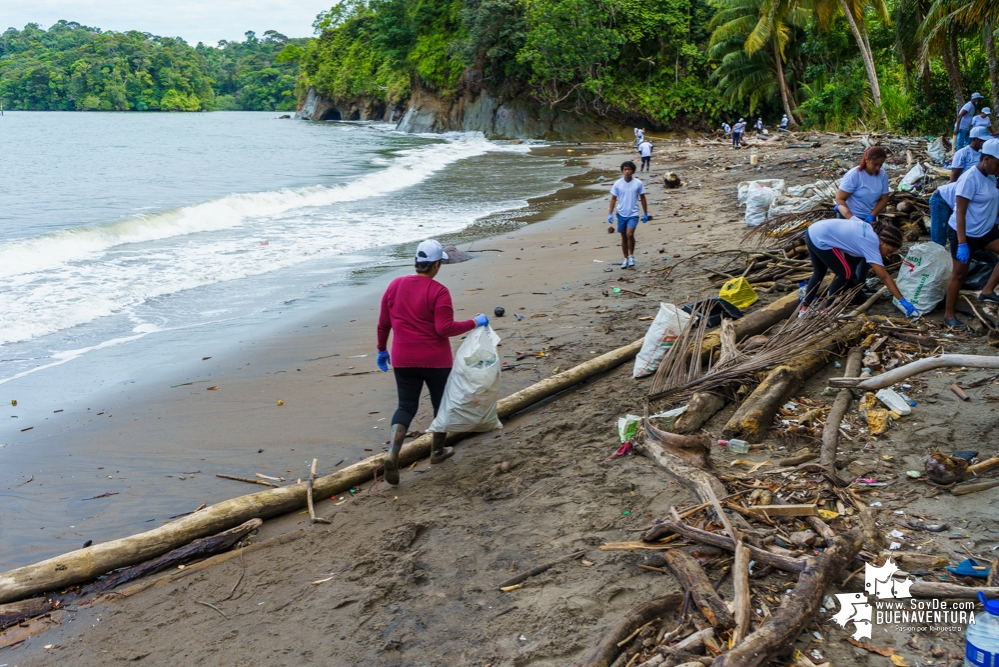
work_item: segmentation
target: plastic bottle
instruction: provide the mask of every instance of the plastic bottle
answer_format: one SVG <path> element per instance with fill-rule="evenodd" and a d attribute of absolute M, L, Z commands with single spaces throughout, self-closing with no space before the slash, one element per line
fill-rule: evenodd
<path fill-rule="evenodd" d="M 749 444 L 747 441 L 736 439 L 732 439 L 728 440 L 719 440 L 718 445 L 725 445 L 730 452 L 736 454 L 745 454 L 749 452 Z"/>
<path fill-rule="evenodd" d="M 967 625 L 964 667 L 980 667 L 995 664 L 994 660 L 999 654 L 999 601 L 987 600 L 980 591 L 978 598 L 986 609 L 975 616 L 975 623 Z"/>
<path fill-rule="evenodd" d="M 804 301 L 807 291 L 807 281 L 803 281 L 799 283 L 798 296 L 799 302 Z"/>

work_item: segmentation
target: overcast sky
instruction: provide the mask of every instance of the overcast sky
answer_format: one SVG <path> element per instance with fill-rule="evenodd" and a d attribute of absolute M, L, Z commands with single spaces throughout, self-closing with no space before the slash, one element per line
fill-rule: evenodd
<path fill-rule="evenodd" d="M 270 28 L 290 37 L 304 37 L 313 35 L 312 23 L 318 13 L 329 8 L 338 0 L 170 0 L 0 0 L 0 31 L 12 26 L 19 29 L 32 22 L 47 28 L 62 18 L 105 30 L 125 31 L 133 29 L 162 36 L 182 37 L 192 45 L 200 41 L 213 45 L 222 39 L 241 41 L 246 30 L 253 30 L 259 35 Z"/>

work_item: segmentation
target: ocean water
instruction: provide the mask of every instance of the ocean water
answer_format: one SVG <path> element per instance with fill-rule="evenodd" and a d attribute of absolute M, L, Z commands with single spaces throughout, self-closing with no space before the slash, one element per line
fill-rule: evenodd
<path fill-rule="evenodd" d="M 202 335 L 244 336 L 278 306 L 304 299 L 316 307 L 328 306 L 322 295 L 366 276 L 373 267 L 404 263 L 410 246 L 421 239 L 475 230 L 525 207 L 528 199 L 549 194 L 565 186 L 561 179 L 579 172 L 556 158 L 530 154 L 530 145 L 491 142 L 476 134 L 406 135 L 382 123 L 318 123 L 278 119 L 275 113 L 150 114 L 9 112 L 0 120 L 0 375 L 0 393 L 75 397 L 130 377 L 126 354 L 119 351 L 117 365 L 84 361 L 108 348 L 135 345 L 141 340 L 144 364 L 170 355 L 168 347 L 157 351 L 158 335 L 187 329 Z M 0 442 L 19 425 L 9 421 L 0 428 Z"/>

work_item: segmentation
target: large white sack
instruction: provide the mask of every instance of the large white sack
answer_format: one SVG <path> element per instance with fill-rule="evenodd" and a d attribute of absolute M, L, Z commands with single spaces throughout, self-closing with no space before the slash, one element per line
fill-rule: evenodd
<path fill-rule="evenodd" d="M 942 137 L 938 137 L 931 142 L 928 142 L 927 148 L 927 152 L 933 162 L 943 164 L 948 156 L 948 151 Z"/>
<path fill-rule="evenodd" d="M 896 284 L 903 296 L 919 310 L 920 314 L 925 315 L 932 311 L 945 297 L 947 284 L 952 272 L 952 257 L 944 246 L 932 242 L 913 244 L 908 250 L 897 275 Z M 893 304 L 905 313 L 905 309 L 899 304 L 898 299 L 893 299 Z"/>
<path fill-rule="evenodd" d="M 737 189 L 738 205 L 742 206 L 746 204 L 748 193 L 750 188 L 755 185 L 759 187 L 768 187 L 778 191 L 783 191 L 785 186 L 785 179 L 764 179 L 753 181 L 743 181 L 738 184 Z"/>
<path fill-rule="evenodd" d="M 765 222 L 770 207 L 773 202 L 780 193 L 779 191 L 773 188 L 758 185 L 754 182 L 748 190 L 746 201 L 745 221 L 748 226 L 753 227 L 757 226 Z"/>
<path fill-rule="evenodd" d="M 675 342 L 677 338 L 690 319 L 690 315 L 683 311 L 673 304 L 661 303 L 659 311 L 650 326 L 644 338 L 643 345 L 636 358 L 632 377 L 638 378 L 650 375 L 656 371 L 666 353 Z"/>
<path fill-rule="evenodd" d="M 496 412 L 500 391 L 501 364 L 497 348 L 500 338 L 489 326 L 475 328 L 466 338 L 457 350 L 452 371 L 449 376 L 438 413 L 427 432 L 447 432 L 456 433 L 489 431 L 503 427 Z"/>

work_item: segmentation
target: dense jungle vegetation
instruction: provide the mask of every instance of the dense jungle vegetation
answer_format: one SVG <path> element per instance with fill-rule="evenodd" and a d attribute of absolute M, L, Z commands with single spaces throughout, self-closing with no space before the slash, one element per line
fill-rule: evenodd
<path fill-rule="evenodd" d="M 0 35 L 0 98 L 7 109 L 62 110 L 151 110 L 176 111 L 223 110 L 294 110 L 296 106 L 295 84 L 299 73 L 297 59 L 307 39 L 290 39 L 274 31 L 266 31 L 262 39 L 248 31 L 244 42 L 220 42 L 216 48 L 199 44 L 193 48 L 180 38 L 160 37 L 136 31 L 108 32 L 62 20 L 45 31 L 33 23 L 19 31 L 12 28 Z"/>
<path fill-rule="evenodd" d="M 761 113 L 771 124 L 785 113 L 804 125 L 835 130 L 863 126 L 924 133 L 949 133 L 960 104 L 978 90 L 999 113 L 999 79 L 994 51 L 999 25 L 998 0 L 345 0 L 316 20 L 316 36 L 299 56 L 303 74 L 299 91 L 310 85 L 331 98 L 361 98 L 388 104 L 402 103 L 415 86 L 450 98 L 468 90 L 485 89 L 503 99 L 529 98 L 541 103 L 655 127 L 702 126 Z"/>

